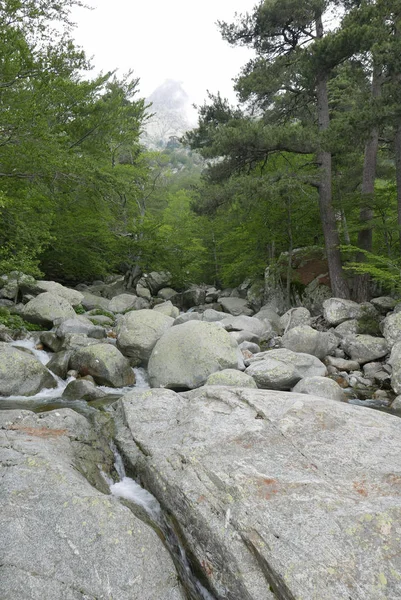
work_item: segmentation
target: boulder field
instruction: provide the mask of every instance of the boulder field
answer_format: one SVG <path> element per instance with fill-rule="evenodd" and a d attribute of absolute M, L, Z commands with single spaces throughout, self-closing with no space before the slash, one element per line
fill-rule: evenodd
<path fill-rule="evenodd" d="M 185 600 L 399 600 L 401 596 L 401 460 L 401 307 L 394 298 L 381 297 L 362 304 L 331 297 L 322 301 L 320 314 L 312 315 L 305 306 L 279 312 L 276 305 L 260 303 L 248 284 L 230 291 L 208 286 L 193 286 L 179 295 L 172 287 L 168 272 L 144 275 L 133 288 L 126 289 L 121 279 L 70 289 L 54 282 L 38 281 L 20 274 L 0 277 L 0 304 L 34 332 L 0 324 L 0 500 L 0 600 Z M 127 478 L 118 467 L 122 460 L 130 475 L 157 498 L 163 519 L 154 521 L 143 507 L 143 490 L 136 496 L 112 493 L 115 486 L 124 491 Z M 19 408 L 25 398 L 39 410 L 41 394 L 47 398 L 59 394 L 59 406 L 89 407 L 84 415 L 66 408 L 36 413 Z M 360 404 L 376 402 L 394 415 L 346 403 L 350 399 Z M 136 387 L 136 375 L 142 383 L 146 368 L 149 380 L 147 389 Z M 105 412 L 93 408 L 108 399 L 111 388 L 114 393 Z M 8 410 L 17 397 L 19 409 Z"/>

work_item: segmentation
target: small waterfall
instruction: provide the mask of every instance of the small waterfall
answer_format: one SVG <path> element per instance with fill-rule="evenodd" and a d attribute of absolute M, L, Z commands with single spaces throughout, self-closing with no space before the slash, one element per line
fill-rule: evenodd
<path fill-rule="evenodd" d="M 119 482 L 110 484 L 110 490 L 111 494 L 117 497 L 121 497 L 131 501 L 142 507 L 155 522 L 160 526 L 161 507 L 159 503 L 153 495 L 143 488 L 135 481 L 131 478 L 127 477 L 126 474 L 122 458 L 114 444 L 112 444 L 111 447 L 115 457 L 114 467 L 119 476 L 120 480 Z"/>
<path fill-rule="evenodd" d="M 51 358 L 51 354 L 43 350 L 37 349 L 34 340 L 30 339 L 24 340 L 18 340 L 9 344 L 17 349 L 24 348 L 30 351 L 43 365 L 47 365 Z"/>
<path fill-rule="evenodd" d="M 121 481 L 116 483 L 108 476 L 102 473 L 108 484 L 112 495 L 129 500 L 143 508 L 148 514 L 153 525 L 158 531 L 162 533 L 165 544 L 171 555 L 178 571 L 183 584 L 189 594 L 190 600 L 216 600 L 214 596 L 202 585 L 194 573 L 191 567 L 184 548 L 180 542 L 176 534 L 169 518 L 163 513 L 160 505 L 156 498 L 149 492 L 143 488 L 134 480 L 126 476 L 123 460 L 114 443 L 112 442 L 110 446 L 115 458 L 114 467 Z"/>

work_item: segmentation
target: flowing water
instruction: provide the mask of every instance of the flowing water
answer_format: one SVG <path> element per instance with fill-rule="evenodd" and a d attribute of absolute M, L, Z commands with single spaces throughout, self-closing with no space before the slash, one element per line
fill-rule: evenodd
<path fill-rule="evenodd" d="M 119 388 L 113 388 L 105 386 L 98 386 L 99 389 L 105 392 L 107 396 L 89 403 L 83 400 L 67 400 L 62 397 L 63 392 L 68 384 L 75 379 L 72 376 L 65 380 L 52 373 L 51 374 L 57 382 L 56 388 L 44 388 L 34 396 L 16 396 L 0 397 L 0 409 L 5 410 L 20 409 L 29 410 L 35 412 L 43 412 L 55 409 L 70 408 L 84 415 L 88 415 L 99 409 L 107 410 L 107 408 L 119 398 L 133 389 L 149 389 L 149 385 L 146 370 L 142 368 L 134 368 L 136 382 L 134 386 L 130 386 Z M 34 340 L 30 339 L 14 341 L 10 345 L 31 353 L 46 367 L 50 359 L 53 354 L 37 348 Z"/>
<path fill-rule="evenodd" d="M 214 596 L 204 587 L 195 574 L 173 521 L 167 513 L 163 511 L 157 499 L 132 478 L 127 476 L 122 458 L 113 443 L 112 448 L 115 458 L 114 468 L 119 480 L 115 481 L 109 476 L 102 472 L 112 495 L 133 503 L 146 513 L 148 523 L 154 528 L 163 540 L 173 559 L 182 583 L 190 600 L 215 600 Z M 104 386 L 98 387 L 107 394 L 105 397 L 89 403 L 83 400 L 68 400 L 61 398 L 64 390 L 73 377 L 64 380 L 52 373 L 57 382 L 57 387 L 50 389 L 44 389 L 32 397 L 20 396 L 13 396 L 0 398 L 0 409 L 23 409 L 39 412 L 63 408 L 70 408 L 90 418 L 100 409 L 105 410 L 120 397 L 134 389 L 149 389 L 149 385 L 146 370 L 142 368 L 134 368 L 136 382 L 134 386 L 119 388 L 112 388 Z M 32 353 L 43 365 L 47 366 L 52 354 L 36 348 L 35 342 L 31 339 L 12 342 L 12 346 Z M 385 411 L 394 414 L 398 413 L 389 409 L 387 403 L 380 400 L 354 398 L 350 397 L 347 403 Z"/>
<path fill-rule="evenodd" d="M 115 457 L 114 467 L 119 478 L 119 482 L 114 482 L 113 479 L 103 472 L 102 474 L 109 486 L 111 494 L 118 498 L 123 498 L 135 504 L 145 510 L 148 516 L 151 525 L 157 531 L 164 542 L 172 557 L 180 577 L 182 583 L 188 595 L 191 600 L 215 600 L 215 597 L 204 587 L 196 576 L 191 566 L 184 548 L 180 542 L 171 520 L 163 511 L 157 499 L 149 492 L 133 479 L 127 476 L 122 457 L 113 443 L 110 445 Z"/>

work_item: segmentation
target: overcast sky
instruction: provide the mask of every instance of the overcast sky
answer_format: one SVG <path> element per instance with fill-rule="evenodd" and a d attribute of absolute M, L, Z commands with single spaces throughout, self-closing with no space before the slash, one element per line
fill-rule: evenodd
<path fill-rule="evenodd" d="M 235 102 L 232 80 L 252 54 L 245 48 L 233 48 L 222 40 L 216 24 L 217 20 L 232 21 L 235 12 L 243 13 L 251 11 L 258 0 L 160 0 L 86 0 L 94 10 L 74 9 L 73 17 L 77 25 L 74 38 L 85 50 L 88 56 L 92 56 L 96 71 L 118 68 L 121 75 L 131 69 L 141 81 L 140 87 L 141 93 L 145 97 L 168 78 L 181 81 L 192 102 L 202 103 L 208 89 L 214 93 L 218 91 Z"/>

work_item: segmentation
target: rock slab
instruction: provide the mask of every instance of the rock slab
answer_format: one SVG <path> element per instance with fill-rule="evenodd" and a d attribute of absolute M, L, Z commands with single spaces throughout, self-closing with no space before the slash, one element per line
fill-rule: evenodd
<path fill-rule="evenodd" d="M 398 600 L 401 596 L 401 556 L 398 548 L 401 531 L 401 420 L 394 416 L 321 398 L 273 391 L 210 387 L 179 394 L 166 390 L 133 391 L 119 402 L 119 422 L 127 424 L 131 437 L 142 451 L 135 468 L 148 487 L 179 522 L 187 544 L 218 598 L 257 600 Z"/>
<path fill-rule="evenodd" d="M 110 457 L 104 455 L 93 431 L 84 417 L 67 408 L 38 415 L 27 411 L 5 411 L 0 414 L 0 457 L 2 484 L 0 488 L 1 509 L 0 514 L 0 599 L 5 600 L 114 600 L 184 600 L 172 560 L 155 532 L 136 517 L 114 497 L 110 496 L 104 482 L 104 493 L 89 483 L 82 473 L 98 463 L 110 462 Z M 99 486 L 102 480 L 97 470 Z"/>

